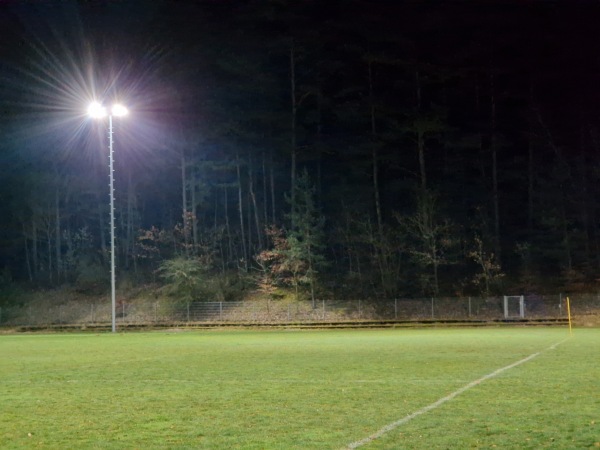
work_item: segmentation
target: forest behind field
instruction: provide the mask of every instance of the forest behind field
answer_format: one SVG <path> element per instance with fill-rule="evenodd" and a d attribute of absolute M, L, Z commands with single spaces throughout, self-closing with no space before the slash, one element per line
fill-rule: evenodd
<path fill-rule="evenodd" d="M 117 280 L 135 285 L 152 281 L 167 284 L 179 298 L 238 299 L 251 289 L 276 297 L 286 288 L 302 297 L 377 298 L 537 293 L 594 290 L 600 271 L 600 181 L 599 8 L 588 3 L 556 2 L 376 2 L 361 0 L 333 1 L 230 1 L 88 3 L 84 2 L 15 3 L 0 6 L 0 106 L 0 164 L 0 263 L 2 284 L 23 283 L 34 286 L 72 286 L 84 292 L 108 290 L 110 264 L 108 122 L 93 121 L 84 115 L 90 100 L 125 102 L 131 114 L 113 120 Z"/>

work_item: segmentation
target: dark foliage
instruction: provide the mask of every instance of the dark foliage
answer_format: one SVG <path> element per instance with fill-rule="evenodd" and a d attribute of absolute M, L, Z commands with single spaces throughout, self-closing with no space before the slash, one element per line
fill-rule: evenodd
<path fill-rule="evenodd" d="M 360 0 L 334 1 L 211 1 L 185 2 L 29 2 L 0 5 L 0 164 L 0 266 L 11 280 L 48 284 L 79 283 L 87 289 L 100 283 L 99 268 L 107 269 L 109 251 L 106 124 L 92 124 L 82 116 L 91 96 L 128 101 L 131 117 L 114 122 L 118 271 L 145 279 L 154 277 L 158 268 L 171 274 L 210 254 L 210 266 L 202 265 L 202 278 L 235 273 L 243 287 L 256 271 L 256 257 L 272 251 L 275 230 L 288 229 L 293 242 L 307 242 L 307 232 L 294 220 L 307 220 L 319 233 L 318 252 L 306 259 L 310 289 L 343 296 L 450 295 L 500 290 L 515 292 L 591 288 L 600 276 L 600 97 L 598 93 L 600 6 L 586 2 L 384 2 Z M 304 170 L 310 175 L 313 206 L 303 219 L 298 183 Z M 195 283 L 184 286 L 187 296 L 194 296 Z"/>

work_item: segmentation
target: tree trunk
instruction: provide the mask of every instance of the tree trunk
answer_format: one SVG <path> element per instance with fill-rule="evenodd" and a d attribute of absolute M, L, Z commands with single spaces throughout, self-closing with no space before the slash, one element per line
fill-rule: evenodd
<path fill-rule="evenodd" d="M 564 189 L 561 184 L 561 191 L 560 202 L 561 226 L 563 237 L 563 244 L 565 253 L 566 265 L 567 270 L 570 271 L 573 269 L 573 261 L 571 239 L 569 231 L 567 215 L 566 206 L 566 202 Z"/>
<path fill-rule="evenodd" d="M 254 182 L 252 157 L 249 154 L 249 164 L 248 168 L 249 182 L 249 193 L 252 204 L 254 211 L 254 217 L 256 230 L 257 234 L 258 244 L 258 251 L 262 251 L 264 247 L 263 245 L 262 230 L 260 224 L 259 214 L 259 210 L 257 205 L 256 196 L 254 190 Z"/>
<path fill-rule="evenodd" d="M 425 159 L 424 152 L 425 154 L 424 141 L 424 134 L 422 130 L 418 128 L 417 133 L 418 154 L 420 174 L 421 187 L 424 192 L 427 188 L 427 181 L 425 163 Z"/>
<path fill-rule="evenodd" d="M 308 264 L 309 262 L 308 272 L 310 275 L 309 281 L 310 283 L 311 298 L 313 310 L 316 306 L 314 279 L 313 261 L 311 247 L 309 243 L 308 250 Z M 309 233 L 308 239 L 310 243 L 310 231 Z"/>
<path fill-rule="evenodd" d="M 532 125 L 533 120 L 530 112 L 529 121 L 528 152 L 528 196 L 527 209 L 528 213 L 527 217 L 528 231 L 528 237 L 530 240 L 533 235 L 534 213 L 534 166 L 533 123 Z M 533 106 L 533 81 L 530 77 L 529 85 L 529 103 L 531 109 Z"/>
<path fill-rule="evenodd" d="M 532 138 L 530 134 L 528 145 L 528 201 L 527 208 L 528 214 L 527 218 L 528 230 L 528 235 L 530 239 L 533 234 L 534 203 L 534 158 Z"/>
<path fill-rule="evenodd" d="M 187 186 L 188 182 L 187 177 L 186 168 L 185 147 L 182 147 L 181 152 L 181 172 L 182 194 L 182 220 L 184 239 L 184 251 L 186 256 L 189 256 L 189 230 L 188 211 Z"/>
<path fill-rule="evenodd" d="M 263 149 L 262 154 L 262 169 L 263 187 L 262 185 L 263 190 L 262 194 L 263 198 L 263 221 L 265 225 L 268 223 L 268 205 L 267 186 L 268 186 L 266 166 L 266 155 Z"/>
<path fill-rule="evenodd" d="M 33 273 L 30 254 L 29 251 L 28 239 L 27 234 L 25 228 L 25 224 L 24 221 L 22 225 L 23 229 L 24 247 L 26 264 L 28 276 L 30 282 L 33 282 Z"/>
<path fill-rule="evenodd" d="M 252 210 L 252 206 L 250 192 L 250 187 L 248 182 L 248 191 L 245 197 L 246 203 L 246 207 L 247 215 L 246 213 L 247 228 L 247 232 L 246 236 L 247 238 L 247 242 L 248 258 L 250 258 L 254 251 L 254 246 L 252 228 L 252 215 L 253 217 Z"/>
<path fill-rule="evenodd" d="M 415 78 L 416 96 L 415 101 L 416 99 L 416 108 L 417 112 L 421 110 L 422 105 L 421 88 L 420 73 L 418 69 L 415 72 Z"/>
<path fill-rule="evenodd" d="M 47 255 L 47 267 L 49 280 L 52 282 L 53 280 L 53 273 L 52 240 L 51 220 L 46 220 L 46 233 Z"/>
<path fill-rule="evenodd" d="M 434 297 L 437 297 L 439 293 L 439 268 L 440 262 L 437 256 L 437 246 L 435 242 L 435 238 L 431 249 L 432 253 L 432 258 L 433 274 L 434 280 L 433 293 Z"/>
<path fill-rule="evenodd" d="M 224 203 L 225 225 L 225 230 L 227 238 L 228 246 L 228 251 L 227 260 L 230 261 L 233 259 L 233 255 L 232 242 L 231 232 L 229 220 L 229 216 L 228 193 L 228 189 L 226 185 L 223 189 L 224 197 Z"/>
<path fill-rule="evenodd" d="M 580 174 L 579 179 L 581 184 L 580 191 L 581 200 L 580 202 L 581 208 L 580 212 L 581 216 L 581 221 L 583 225 L 584 238 L 584 244 L 586 260 L 591 263 L 593 258 L 592 253 L 592 232 L 593 226 L 590 222 L 590 209 L 591 211 L 589 195 L 590 187 L 588 181 L 588 168 L 584 138 L 584 129 L 583 125 L 580 125 L 579 148 L 580 146 L 579 169 Z"/>
<path fill-rule="evenodd" d="M 422 190 L 426 192 L 427 186 L 427 182 L 425 162 L 425 148 L 424 131 L 419 122 L 417 122 L 417 144 L 419 167 L 421 186 Z M 416 70 L 415 75 L 416 103 L 416 116 L 418 121 L 421 119 L 422 100 L 421 99 L 421 87 L 420 74 L 418 70 Z"/>
<path fill-rule="evenodd" d="M 128 172 L 127 191 L 127 218 L 125 238 L 124 249 L 125 247 L 125 268 L 129 270 L 131 262 L 134 262 L 135 258 L 135 227 L 134 223 L 135 195 L 135 190 L 132 178 L 131 171 Z"/>
<path fill-rule="evenodd" d="M 192 253 L 197 256 L 199 245 L 199 235 L 197 213 L 197 181 L 198 177 L 196 165 L 192 165 L 191 172 L 190 186 L 191 196 L 191 211 L 192 243 Z"/>
<path fill-rule="evenodd" d="M 498 170 L 496 136 L 496 98 L 493 72 L 490 76 L 491 102 L 491 123 L 490 146 L 492 157 L 492 193 L 494 221 L 494 238 L 495 256 L 498 262 L 501 263 L 500 215 L 499 208 Z"/>
<path fill-rule="evenodd" d="M 370 59 L 368 65 L 369 89 L 370 115 L 372 144 L 372 169 L 373 183 L 375 206 L 379 237 L 381 239 L 383 235 L 383 229 L 380 196 L 379 178 L 378 176 L 379 162 L 378 149 L 377 134 L 375 110 L 372 62 Z"/>
<path fill-rule="evenodd" d="M 295 50 L 294 41 L 292 40 L 290 51 L 290 83 L 291 105 L 291 184 L 290 189 L 291 211 L 295 211 L 296 199 L 296 175 L 297 153 L 297 138 L 296 134 L 297 118 L 296 80 L 295 75 Z M 291 229 L 295 229 L 294 218 L 294 214 L 291 214 L 292 219 Z"/>
<path fill-rule="evenodd" d="M 247 273 L 248 267 L 248 253 L 246 244 L 245 229 L 243 209 L 243 194 L 241 174 L 241 165 L 239 157 L 239 154 L 236 150 L 236 168 L 237 174 L 238 196 L 238 204 L 241 236 L 243 256 L 243 268 Z"/>
<path fill-rule="evenodd" d="M 273 151 L 271 148 L 270 153 L 270 166 L 269 171 L 270 185 L 271 199 L 272 219 L 272 223 L 275 224 L 276 222 L 276 204 L 275 192 L 274 169 L 274 164 Z"/>
<path fill-rule="evenodd" d="M 34 209 L 33 216 L 31 221 L 32 233 L 32 254 L 33 274 L 36 278 L 40 268 L 39 260 L 38 245 L 38 235 L 37 230 L 38 230 L 36 222 L 35 213 L 35 207 Z"/>
<path fill-rule="evenodd" d="M 216 234 L 218 227 L 218 218 L 219 210 L 218 212 L 219 202 L 218 195 L 215 195 L 214 205 L 213 226 L 213 232 L 216 236 Z M 195 212 L 195 208 L 193 208 L 193 213 Z"/>
<path fill-rule="evenodd" d="M 318 207 L 321 208 L 322 204 L 322 159 L 323 147 L 322 130 L 323 126 L 322 119 L 323 97 L 320 76 L 319 77 L 317 99 L 317 116 L 315 149 L 317 154 L 317 162 L 316 189 L 317 199 L 316 199 Z"/>
<path fill-rule="evenodd" d="M 60 197 L 59 186 L 57 185 L 55 189 L 55 249 L 56 265 L 57 281 L 60 281 L 61 273 L 62 269 L 61 246 L 62 248 L 61 239 L 61 227 L 60 204 Z M 58 172 L 57 175 L 56 173 L 58 183 L 59 177 Z"/>
<path fill-rule="evenodd" d="M 100 242 L 102 259 L 104 263 L 107 263 L 107 254 L 106 231 L 106 226 L 109 222 L 105 216 L 103 209 L 104 204 L 101 200 L 101 195 L 96 191 L 96 201 L 98 217 L 98 224 L 100 235 Z"/>

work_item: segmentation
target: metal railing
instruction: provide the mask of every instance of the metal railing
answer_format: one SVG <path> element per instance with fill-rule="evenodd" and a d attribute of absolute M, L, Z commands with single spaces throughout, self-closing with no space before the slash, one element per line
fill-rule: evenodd
<path fill-rule="evenodd" d="M 173 301 L 139 300 L 134 302 L 118 301 L 116 309 L 116 323 L 122 325 L 229 323 L 248 323 L 263 324 L 325 322 L 392 321 L 422 321 L 426 320 L 475 321 L 504 320 L 503 297 L 480 298 L 476 297 L 460 298 L 439 298 L 372 300 L 320 300 L 314 303 L 307 301 L 258 300 L 239 302 L 221 302 L 197 301 L 185 303 Z M 58 304 L 33 304 L 0 308 L 0 326 L 99 325 L 111 323 L 111 300 L 101 303 L 93 303 L 81 301 L 71 301 Z M 564 295 L 549 296 L 525 296 L 525 320 L 565 318 L 567 313 Z M 600 294 L 571 296 L 571 313 L 575 315 L 600 314 Z"/>

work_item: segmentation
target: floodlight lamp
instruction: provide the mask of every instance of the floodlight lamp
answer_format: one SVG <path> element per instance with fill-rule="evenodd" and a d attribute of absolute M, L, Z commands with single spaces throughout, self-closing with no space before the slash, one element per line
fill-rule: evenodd
<path fill-rule="evenodd" d="M 111 111 L 113 116 L 125 116 L 128 114 L 128 110 L 124 105 L 120 104 L 115 104 L 114 106 L 113 104 Z"/>
<path fill-rule="evenodd" d="M 104 108 L 101 104 L 97 102 L 92 102 L 88 108 L 88 115 L 93 118 L 101 118 L 106 116 L 106 108 Z"/>

